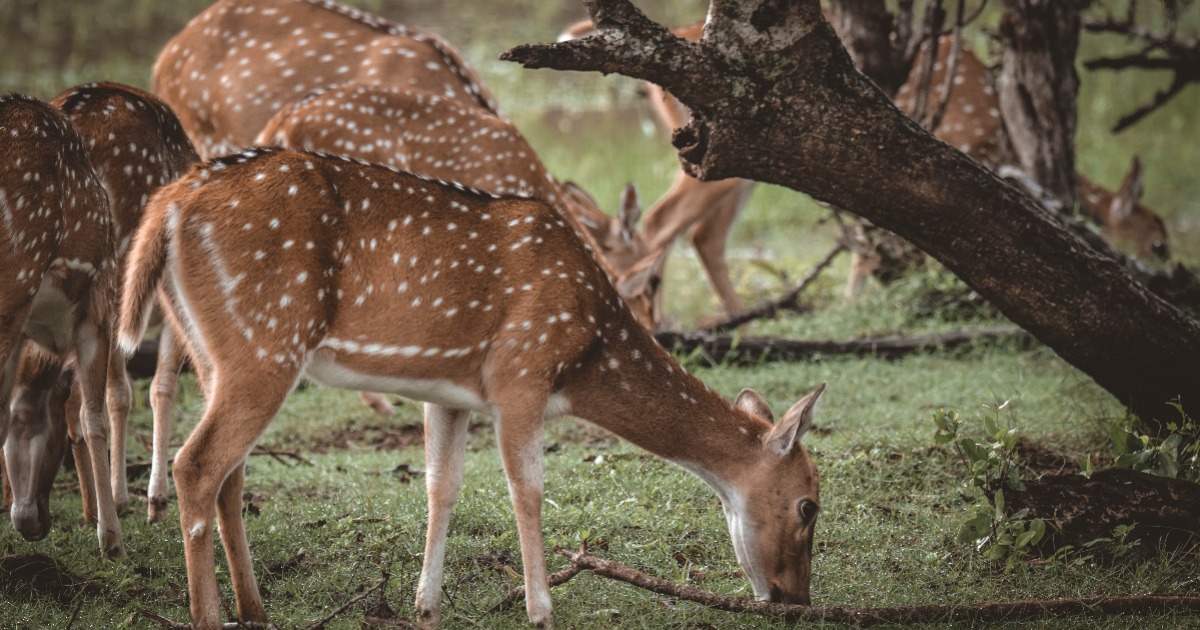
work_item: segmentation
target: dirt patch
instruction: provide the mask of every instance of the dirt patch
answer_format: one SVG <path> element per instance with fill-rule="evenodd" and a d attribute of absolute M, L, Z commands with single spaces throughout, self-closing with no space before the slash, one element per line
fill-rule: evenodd
<path fill-rule="evenodd" d="M 40 553 L 26 553 L 0 557 L 0 589 L 11 592 L 17 596 L 27 596 L 31 593 L 37 597 L 48 597 L 65 606 L 70 604 L 72 600 L 82 589 L 88 594 L 97 594 L 104 590 L 101 585 L 72 571 L 60 561 Z"/>
<path fill-rule="evenodd" d="M 323 453 L 337 449 L 360 448 L 370 448 L 377 451 L 392 451 L 422 445 L 424 438 L 423 425 L 405 425 L 401 424 L 371 425 L 348 424 L 334 428 L 327 433 L 314 438 L 308 448 L 308 452 Z M 485 422 L 473 422 L 469 425 L 468 432 L 474 434 L 489 430 L 491 425 Z"/>
<path fill-rule="evenodd" d="M 1061 449 L 1052 448 L 1041 445 L 1021 437 L 1016 444 L 1016 458 L 1023 463 L 1026 468 L 1039 474 L 1061 474 L 1079 472 L 1078 457 Z"/>

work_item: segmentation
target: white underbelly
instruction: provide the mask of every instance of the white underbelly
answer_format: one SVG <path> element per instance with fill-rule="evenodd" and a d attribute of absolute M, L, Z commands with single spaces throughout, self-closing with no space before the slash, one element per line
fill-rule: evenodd
<path fill-rule="evenodd" d="M 306 367 L 305 375 L 323 385 L 348 389 L 389 393 L 450 408 L 489 413 L 490 409 L 479 392 L 450 381 L 439 379 L 402 378 L 357 372 L 338 362 L 333 357 L 317 355 Z"/>

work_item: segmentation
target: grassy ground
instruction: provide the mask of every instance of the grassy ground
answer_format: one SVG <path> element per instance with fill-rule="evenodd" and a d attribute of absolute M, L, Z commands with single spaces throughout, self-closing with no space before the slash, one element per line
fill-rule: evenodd
<path fill-rule="evenodd" d="M 1107 453 L 1107 428 L 1120 419 L 1121 408 L 1089 379 L 1039 345 L 981 343 L 951 352 L 933 352 L 893 361 L 826 356 L 809 362 L 693 369 L 700 378 L 727 397 L 753 386 L 780 412 L 822 380 L 830 384 L 808 443 L 821 473 L 823 514 L 818 525 L 812 599 L 820 605 L 894 605 L 1138 593 L 1200 594 L 1195 558 L 1158 557 L 1107 565 L 1072 558 L 1025 562 L 1009 573 L 954 537 L 974 497 L 962 484 L 966 471 L 951 452 L 933 446 L 933 410 L 955 408 L 976 432 L 988 416 L 1017 427 L 1029 441 L 1057 455 L 1068 473 L 1083 453 Z M 393 576 L 383 594 L 396 611 L 409 615 L 422 553 L 425 516 L 418 406 L 403 402 L 394 420 L 375 419 L 351 393 L 310 387 L 293 394 L 261 442 L 268 447 L 300 453 L 305 461 L 253 456 L 247 478 L 247 528 L 269 614 L 276 623 L 293 628 L 322 617 L 387 571 Z M 464 48 L 554 172 L 584 184 L 609 209 L 625 181 L 637 181 L 647 202 L 665 190 L 677 165 L 661 133 L 653 130 L 635 83 L 615 77 L 530 73 L 492 60 L 500 50 L 524 41 L 551 39 L 561 26 L 582 15 L 578 4 L 528 2 L 501 21 L 459 19 L 464 2 L 409 1 L 402 7 L 379 1 L 359 4 L 438 30 Z M 717 499 L 699 480 L 591 426 L 565 418 L 548 426 L 544 518 L 548 546 L 589 540 L 593 551 L 659 575 L 727 594 L 751 595 L 733 555 Z M 63 473 L 52 499 L 56 527 L 45 541 L 26 544 L 7 524 L 0 524 L 0 553 L 45 553 L 100 584 L 103 592 L 83 594 L 81 586 L 0 579 L 0 628 L 62 627 L 78 602 L 76 627 L 153 627 L 134 612 L 144 608 L 179 621 L 187 617 L 186 582 L 176 511 L 163 524 L 145 525 L 140 509 L 123 519 L 129 556 L 122 562 L 104 561 L 97 552 L 94 528 L 82 522 L 73 473 Z M 40 3 L 0 0 L 21 36 L 5 39 L 3 87 L 48 96 L 77 81 L 113 78 L 146 86 L 150 61 L 162 42 L 205 2 L 127 2 L 113 25 L 113 3 Z M 1147 200 L 1167 218 L 1178 256 L 1195 263 L 1200 249 L 1200 185 L 1193 176 L 1200 94 L 1193 87 L 1174 105 L 1116 139 L 1103 129 L 1143 97 L 1119 77 L 1084 74 L 1080 168 L 1113 185 L 1135 150 L 1148 164 Z M 481 421 L 471 434 L 465 488 L 452 521 L 445 592 L 446 627 L 523 627 L 524 611 L 486 612 L 521 579 L 517 538 L 491 428 Z M 933 272 L 885 288 L 872 283 L 854 304 L 839 299 L 847 262 L 840 259 L 805 296 L 816 308 L 812 313 L 757 325 L 747 332 L 807 339 L 836 339 L 996 324 L 986 310 L 931 308 L 931 287 L 955 291 L 955 282 Z M 790 191 L 760 185 L 734 235 L 733 277 L 749 302 L 776 293 L 825 253 L 835 232 L 823 208 Z M 559 627 L 702 628 L 777 627 L 781 621 L 714 612 L 584 574 L 553 592 Z M 668 315 L 686 327 L 717 312 L 695 260 L 682 246 L 668 268 Z M 145 460 L 149 430 L 145 383 L 138 383 L 130 456 Z M 191 382 L 185 386 L 174 442 L 181 443 L 202 409 Z M 678 23 L 703 16 L 704 3 L 696 0 L 655 6 L 655 17 Z M 1131 619 L 1103 618 L 1020 624 L 1024 627 L 1126 628 Z M 1160 614 L 1137 619 L 1138 627 L 1195 627 L 1198 618 Z M 363 609 L 353 607 L 330 627 L 357 627 Z M 552 570 L 565 562 L 551 555 Z"/>

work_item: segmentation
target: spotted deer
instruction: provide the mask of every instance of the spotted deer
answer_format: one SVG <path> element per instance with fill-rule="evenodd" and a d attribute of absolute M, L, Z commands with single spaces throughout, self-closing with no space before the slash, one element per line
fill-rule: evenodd
<path fill-rule="evenodd" d="M 514 124 L 506 118 L 420 88 L 349 84 L 316 91 L 283 107 L 263 128 L 254 143 L 336 153 L 496 193 L 535 197 L 553 204 L 603 254 L 603 261 L 612 273 L 627 269 L 644 256 L 647 249 L 635 227 L 640 213 L 635 188 L 626 187 L 616 220 L 600 210 L 590 196 L 573 184 L 559 182 L 548 170 Z M 637 288 L 623 294 L 645 326 L 653 325 L 648 286 L 626 283 Z"/>
<path fill-rule="evenodd" d="M 425 89 L 467 108 L 498 117 L 498 108 L 492 95 L 460 53 L 443 39 L 329 0 L 219 0 L 192 20 L 164 48 L 153 68 L 153 89 L 178 112 L 184 127 L 204 158 L 250 146 L 271 118 L 288 104 L 315 91 L 339 85 Z M 573 186 L 566 187 L 566 199 L 581 225 L 617 258 L 639 255 L 640 240 L 621 241 L 622 225 L 598 209 L 590 197 Z M 381 394 L 359 392 L 364 402 L 381 416 L 392 414 L 392 404 Z M 643 293 L 647 284 L 637 284 L 637 277 L 624 285 Z M 365 157 L 356 151 L 345 151 L 357 158 Z"/>
<path fill-rule="evenodd" d="M 125 257 L 150 195 L 159 187 L 179 177 L 198 157 L 172 110 L 156 96 L 129 86 L 113 83 L 96 83 L 71 88 L 54 99 L 51 103 L 66 114 L 85 141 L 85 148 L 108 194 L 115 242 L 118 273 L 123 273 Z M 175 341 L 169 324 L 164 326 L 160 339 L 159 367 L 151 387 L 151 400 L 155 427 L 148 513 L 150 520 L 158 520 L 165 510 L 168 492 L 166 477 L 169 437 L 169 417 L 173 406 L 176 383 L 183 352 Z M 107 403 L 111 432 L 111 486 L 119 513 L 128 509 L 129 499 L 125 470 L 126 421 L 130 410 L 131 393 L 123 355 L 112 352 L 108 370 Z"/>
<path fill-rule="evenodd" d="M 219 0 L 191 20 L 184 29 L 168 42 L 152 67 L 152 89 L 172 107 L 201 155 L 206 158 L 248 147 L 270 118 L 287 104 L 323 87 L 348 83 L 402 87 L 420 87 L 465 104 L 496 113 L 495 100 L 474 71 L 454 48 L 436 35 L 415 30 L 329 0 Z"/>
<path fill-rule="evenodd" d="M 83 431 L 97 499 L 97 534 L 101 551 L 113 556 L 124 556 L 121 528 L 109 482 L 109 466 L 104 401 L 111 340 L 116 278 L 115 249 L 107 195 L 92 166 L 79 133 L 61 112 L 45 103 L 19 95 L 0 96 L 0 133 L 6 148 L 0 155 L 0 267 L 6 271 L 0 275 L 0 441 L 14 496 L 9 517 L 23 537 L 35 541 L 47 535 L 51 521 L 47 503 L 41 499 L 38 484 L 30 481 L 39 465 L 22 446 L 52 438 L 24 420 L 37 414 L 19 413 L 10 428 L 10 401 L 16 384 L 18 363 L 24 355 L 57 368 L 68 356 L 75 359 L 82 398 Z M 40 385 L 27 380 L 21 386 Z"/>
<path fill-rule="evenodd" d="M 212 517 L 216 514 L 241 621 L 263 623 L 267 618 L 254 576 L 241 514 L 246 454 L 300 378 L 307 377 L 331 386 L 375 389 L 424 400 L 429 521 L 416 606 L 425 623 L 438 623 L 449 516 L 462 482 L 468 413 L 491 415 L 517 521 L 530 621 L 546 627 L 552 622 L 541 526 L 544 420 L 569 413 L 590 421 L 694 473 L 711 487 L 722 501 L 736 555 L 758 599 L 808 603 L 813 528 L 819 511 L 818 476 L 801 439 L 810 427 L 823 384 L 792 407 L 775 426 L 763 399 L 747 389 L 732 404 L 686 373 L 635 319 L 581 240 L 554 208 L 539 200 L 497 196 L 345 158 L 285 149 L 259 149 L 202 164 L 154 196 L 133 245 L 122 298 L 120 342 L 127 352 L 138 342 L 156 291 L 188 336 L 209 394 L 203 417 L 176 456 L 174 471 L 186 559 L 192 621 L 200 629 L 220 626 L 221 603 L 214 568 Z"/>

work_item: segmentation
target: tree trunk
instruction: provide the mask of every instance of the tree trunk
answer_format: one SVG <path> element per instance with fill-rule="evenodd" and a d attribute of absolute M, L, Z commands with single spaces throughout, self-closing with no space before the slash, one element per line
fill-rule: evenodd
<path fill-rule="evenodd" d="M 1075 62 L 1081 27 L 1080 11 L 1090 0 L 1004 0 L 999 32 L 1003 49 L 1002 62 L 1003 68 L 997 85 L 1001 111 L 1020 167 L 1060 201 L 1064 212 L 1070 214 L 1075 206 L 1076 190 L 1074 139 L 1076 124 L 1076 106 L 1079 83 Z"/>
<path fill-rule="evenodd" d="M 843 44 L 862 73 L 873 80 L 889 96 L 894 95 L 907 78 L 910 72 L 912 57 L 905 55 L 903 38 L 896 36 L 898 32 L 896 18 L 883 2 L 864 2 L 860 0 L 830 0 L 829 19 Z"/>
<path fill-rule="evenodd" d="M 1166 402 L 1177 399 L 1191 416 L 1200 416 L 1200 324 L 1147 290 L 1111 257 L 1095 251 L 1035 203 L 956 150 L 940 142 L 904 116 L 876 86 L 857 71 L 821 12 L 818 0 L 712 0 L 705 39 L 692 43 L 676 38 L 624 0 L 586 0 L 599 34 L 565 43 L 519 46 L 501 57 L 535 67 L 616 72 L 662 85 L 693 111 L 693 122 L 673 137 L 685 170 L 702 179 L 741 177 L 783 185 L 848 210 L 902 236 L 939 260 L 1012 320 L 1088 375 L 1150 423 L 1176 418 Z"/>

